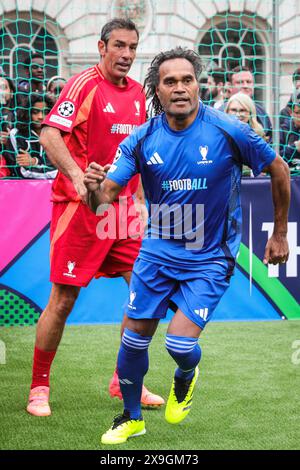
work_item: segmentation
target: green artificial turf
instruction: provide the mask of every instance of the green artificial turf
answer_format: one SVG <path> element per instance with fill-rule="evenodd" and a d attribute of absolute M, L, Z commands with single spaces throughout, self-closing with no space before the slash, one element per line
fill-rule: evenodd
<path fill-rule="evenodd" d="M 200 378 L 196 388 L 192 410 L 186 420 L 179 425 L 173 426 L 164 421 L 164 409 L 143 411 L 147 431 L 145 435 L 118 446 L 101 446 L 100 437 L 110 426 L 114 416 L 122 411 L 122 403 L 117 399 L 112 400 L 107 393 L 108 383 L 114 368 L 119 341 L 119 326 L 68 326 L 53 365 L 51 380 L 51 398 L 52 416 L 45 418 L 33 417 L 24 412 L 30 384 L 32 354 L 35 332 L 35 327 L 14 327 L 0 329 L 0 340 L 4 341 L 6 348 L 6 365 L 0 365 L 0 449 L 67 449 L 190 450 L 213 449 L 300 449 L 299 391 L 300 383 L 300 365 L 291 358 L 299 358 L 293 346 L 295 341 L 300 339 L 300 321 L 278 321 L 274 322 L 232 323 L 211 323 L 204 332 L 200 341 L 203 353 L 200 370 Z M 152 390 L 167 398 L 175 365 L 165 350 L 164 343 L 166 324 L 161 324 L 150 348 L 150 369 L 144 383 Z"/>

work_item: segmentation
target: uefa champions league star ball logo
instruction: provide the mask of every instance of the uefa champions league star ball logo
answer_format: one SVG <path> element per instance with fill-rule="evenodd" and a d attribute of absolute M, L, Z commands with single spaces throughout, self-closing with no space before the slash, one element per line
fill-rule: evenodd
<path fill-rule="evenodd" d="M 58 109 L 58 113 L 63 117 L 69 117 L 74 114 L 75 108 L 74 104 L 69 101 L 65 101 L 59 105 Z"/>
<path fill-rule="evenodd" d="M 122 154 L 122 151 L 120 147 L 118 147 L 118 148 L 115 155 L 113 162 L 113 164 L 117 162 L 120 158 Z"/>

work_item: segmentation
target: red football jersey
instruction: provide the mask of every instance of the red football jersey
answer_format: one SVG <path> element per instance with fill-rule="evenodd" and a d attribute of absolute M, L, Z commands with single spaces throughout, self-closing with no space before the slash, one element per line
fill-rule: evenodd
<path fill-rule="evenodd" d="M 63 131 L 63 139 L 73 158 L 81 169 L 85 170 L 89 163 L 94 161 L 103 166 L 108 163 L 112 163 L 118 146 L 122 140 L 126 137 L 138 126 L 144 123 L 146 118 L 146 111 L 145 96 L 141 85 L 135 81 L 126 76 L 126 87 L 119 87 L 104 78 L 98 64 L 71 78 L 65 86 L 58 100 L 52 110 L 46 117 L 43 124 L 57 128 Z M 75 201 L 80 199 L 76 192 L 72 183 L 63 173 L 59 172 L 53 184 L 53 201 L 57 202 L 66 201 Z M 134 176 L 125 189 L 120 194 L 129 196 L 135 193 L 138 185 L 138 176 Z"/>

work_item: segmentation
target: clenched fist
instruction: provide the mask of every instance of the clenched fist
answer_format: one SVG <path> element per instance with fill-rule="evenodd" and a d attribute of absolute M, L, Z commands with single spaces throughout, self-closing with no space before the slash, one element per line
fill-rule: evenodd
<path fill-rule="evenodd" d="M 84 178 L 84 183 L 86 187 L 89 192 L 94 192 L 98 190 L 100 186 L 100 185 L 104 180 L 106 177 L 106 175 L 111 166 L 110 164 L 106 164 L 104 167 L 100 165 L 95 162 L 91 162 L 85 171 Z"/>

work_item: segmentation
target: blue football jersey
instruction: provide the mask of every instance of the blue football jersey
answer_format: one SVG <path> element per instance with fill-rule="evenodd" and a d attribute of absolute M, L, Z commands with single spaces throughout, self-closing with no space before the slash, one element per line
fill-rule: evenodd
<path fill-rule="evenodd" d="M 149 222 L 139 255 L 141 259 L 172 267 L 197 270 L 200 263 L 214 262 L 225 265 L 229 271 L 233 269 L 241 238 L 241 218 L 240 192 L 242 164 L 248 165 L 256 176 L 268 165 L 272 162 L 276 155 L 272 148 L 247 125 L 228 115 L 200 103 L 197 117 L 189 127 L 181 131 L 174 131 L 169 127 L 165 114 L 155 117 L 140 127 L 121 143 L 112 166 L 106 177 L 124 187 L 135 173 L 140 173 L 145 193 L 149 206 Z"/>

